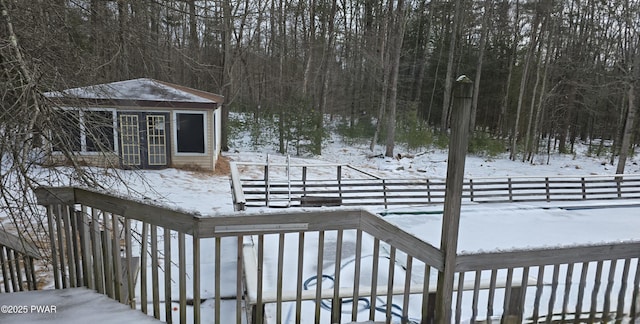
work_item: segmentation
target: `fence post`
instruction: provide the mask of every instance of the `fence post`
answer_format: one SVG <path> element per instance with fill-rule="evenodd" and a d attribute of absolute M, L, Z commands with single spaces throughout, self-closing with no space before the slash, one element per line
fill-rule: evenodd
<path fill-rule="evenodd" d="M 550 189 L 549 178 L 547 177 L 545 177 L 546 196 L 546 201 L 549 202 L 550 202 Z"/>
<path fill-rule="evenodd" d="M 338 165 L 337 168 L 337 179 L 338 185 L 339 197 L 342 198 L 342 174 L 341 176 L 342 170 L 341 165 Z"/>
<path fill-rule="evenodd" d="M 270 188 L 269 179 L 269 156 L 267 153 L 266 163 L 264 167 L 264 173 L 265 193 L 265 206 L 269 207 L 269 192 Z"/>
<path fill-rule="evenodd" d="M 454 103 L 451 115 L 452 119 L 452 127 L 449 148 L 446 184 L 442 231 L 440 248 L 444 255 L 444 265 L 442 270 L 438 272 L 436 306 L 436 322 L 442 324 L 451 322 L 453 288 L 458 239 L 458 235 L 465 162 L 468 143 L 469 124 L 473 83 L 468 77 L 463 75 L 457 78 L 454 93 Z"/>
<path fill-rule="evenodd" d="M 307 166 L 303 166 L 302 169 L 302 182 L 303 196 L 306 196 L 306 188 L 307 170 Z"/>

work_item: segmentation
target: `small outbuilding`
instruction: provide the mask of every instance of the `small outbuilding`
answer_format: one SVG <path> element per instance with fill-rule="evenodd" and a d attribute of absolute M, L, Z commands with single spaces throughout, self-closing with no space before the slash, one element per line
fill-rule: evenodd
<path fill-rule="evenodd" d="M 126 168 L 155 169 L 170 167 L 185 167 L 213 171 L 221 151 L 221 108 L 223 97 L 215 94 L 149 78 L 135 79 L 44 93 L 62 109 L 64 114 L 70 114 L 66 120 L 77 121 L 77 125 L 68 128 L 70 143 L 77 157 L 86 164 L 103 166 L 108 165 Z M 62 162 L 65 158 L 53 145 L 51 155 L 53 162 Z"/>

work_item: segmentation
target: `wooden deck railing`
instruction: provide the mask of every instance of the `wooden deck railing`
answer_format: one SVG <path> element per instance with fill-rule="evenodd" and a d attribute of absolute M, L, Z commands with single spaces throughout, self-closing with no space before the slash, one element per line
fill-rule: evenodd
<path fill-rule="evenodd" d="M 36 191 L 39 203 L 47 207 L 51 243 L 54 250 L 55 287 L 87 286 L 167 322 L 190 322 L 241 323 L 248 318 L 250 322 L 299 323 L 305 322 L 340 323 L 371 320 L 431 323 L 434 318 L 433 306 L 438 294 L 435 275 L 443 269 L 443 256 L 441 251 L 371 213 L 358 210 L 332 210 L 270 214 L 205 217 L 79 188 L 41 188 Z M 640 242 L 617 243 L 563 248 L 458 255 L 456 266 L 458 281 L 453 306 L 456 321 L 501 317 L 507 321 L 529 320 L 535 322 L 549 319 L 557 313 L 567 317 L 586 309 L 593 318 L 625 318 L 632 322 L 638 318 L 638 302 Z M 141 269 L 138 280 L 134 271 L 123 271 L 122 264 L 132 264 L 138 256 Z"/>
<path fill-rule="evenodd" d="M 0 230 L 0 269 L 1 267 L 0 279 L 1 284 L 0 290 L 6 293 L 29 290 L 37 290 L 37 280 L 34 260 L 40 259 L 40 255 L 38 249 L 32 244 L 18 237 L 3 230 Z"/>
<path fill-rule="evenodd" d="M 247 207 L 282 206 L 296 207 L 321 206 L 383 206 L 440 204 L 444 202 L 445 190 L 445 179 L 432 178 L 418 179 L 385 179 L 356 169 L 348 165 L 332 164 L 302 164 L 290 165 L 232 162 L 231 183 L 236 210 L 243 210 Z M 640 199 L 640 175 L 598 175 L 596 176 L 569 176 L 482 178 L 466 179 L 463 186 L 463 201 L 484 202 L 506 202 L 565 201 L 623 199 Z M 275 178 L 269 171 L 276 168 L 289 168 L 289 180 Z M 243 177 L 238 169 L 250 169 L 255 172 L 262 172 L 262 176 L 255 178 Z M 354 171 L 349 178 L 345 173 L 349 170 Z M 316 174 L 313 178 L 309 174 Z"/>

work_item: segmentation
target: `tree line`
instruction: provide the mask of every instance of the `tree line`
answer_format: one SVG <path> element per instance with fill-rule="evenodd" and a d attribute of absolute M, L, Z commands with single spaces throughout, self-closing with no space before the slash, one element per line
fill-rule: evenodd
<path fill-rule="evenodd" d="M 540 152 L 571 152 L 574 142 L 599 140 L 593 148 L 624 160 L 638 140 L 638 131 L 634 128 L 640 70 L 640 2 L 631 0 L 380 0 L 60 0 L 3 0 L 22 50 L 42 89 L 61 89 L 139 77 L 150 77 L 222 94 L 226 99 L 224 110 L 227 121 L 229 110 L 250 113 L 259 118 L 272 118 L 277 128 L 280 152 L 287 151 L 292 136 L 310 152 L 320 153 L 327 116 L 341 119 L 348 128 L 371 124 L 371 144 L 385 143 L 387 157 L 393 155 L 396 130 L 408 126 L 446 134 L 452 104 L 452 81 L 462 73 L 475 80 L 471 131 L 505 141 L 513 160 L 531 161 Z"/>

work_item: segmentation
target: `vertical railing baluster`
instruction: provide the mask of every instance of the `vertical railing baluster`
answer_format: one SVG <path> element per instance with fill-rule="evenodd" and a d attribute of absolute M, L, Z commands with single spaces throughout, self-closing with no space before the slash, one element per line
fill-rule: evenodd
<path fill-rule="evenodd" d="M 95 287 L 98 292 L 104 294 L 105 292 L 105 285 L 103 267 L 103 263 L 101 243 L 101 237 L 99 229 L 99 213 L 97 209 L 92 207 L 91 215 L 91 219 L 90 240 L 92 245 L 93 261 L 93 270 L 95 283 Z"/>
<path fill-rule="evenodd" d="M 148 270 L 147 266 L 148 250 L 148 234 L 149 236 L 148 228 L 149 224 L 142 222 L 141 248 L 140 265 L 141 266 L 140 273 L 140 297 L 141 311 L 148 315 L 148 300 L 147 293 L 148 295 L 147 286 L 148 276 L 147 272 Z"/>
<path fill-rule="evenodd" d="M 336 242 L 334 275 L 333 294 L 331 313 L 332 323 L 339 323 L 342 311 L 342 307 L 341 299 L 339 296 L 340 285 L 341 279 L 341 269 L 342 265 L 341 260 L 342 253 L 343 235 L 343 230 L 338 230 L 337 233 Z"/>
<path fill-rule="evenodd" d="M 541 264 L 538 268 L 537 278 L 536 285 L 536 293 L 533 306 L 532 321 L 533 323 L 537 323 L 539 319 L 540 303 L 544 286 L 544 278 L 545 266 Z"/>
<path fill-rule="evenodd" d="M 55 222 L 54 217 L 54 205 L 47 205 L 47 220 L 49 232 L 49 237 L 51 253 L 51 259 L 54 276 L 54 286 L 56 290 L 61 288 L 59 268 L 58 267 L 58 248 L 59 244 L 56 243 L 56 237 L 54 227 Z M 6 279 L 6 275 L 4 275 L 4 265 L 3 267 L 3 275 Z M 8 283 L 5 280 L 5 289 Z M 4 264 L 4 262 L 1 263 Z"/>
<path fill-rule="evenodd" d="M 75 237 L 74 233 L 71 228 L 70 206 L 66 205 L 63 208 L 61 216 L 63 220 L 65 242 L 66 248 L 66 253 L 68 270 L 69 278 L 68 287 L 76 287 L 76 269 L 74 255 L 75 254 L 73 249 Z"/>
<path fill-rule="evenodd" d="M 559 279 L 560 265 L 556 264 L 554 267 L 552 278 L 551 289 L 551 293 L 549 299 L 547 315 L 547 319 L 549 320 L 553 316 L 557 291 L 558 283 Z"/>
<path fill-rule="evenodd" d="M 320 313 L 322 301 L 321 292 L 322 294 L 323 271 L 324 259 L 324 246 L 325 232 L 321 230 L 318 234 L 318 248 L 317 257 L 316 288 L 316 299 L 314 315 L 314 319 L 316 324 L 320 323 Z"/>
<path fill-rule="evenodd" d="M 68 288 L 68 285 L 66 271 L 65 252 L 63 235 L 64 229 L 62 221 L 63 215 L 62 209 L 67 207 L 66 205 L 57 205 L 57 213 L 55 213 L 55 218 L 57 233 L 57 239 L 59 250 L 58 248 L 59 256 L 59 266 L 62 284 L 62 288 Z"/>
<path fill-rule="evenodd" d="M 361 269 L 362 247 L 362 231 L 358 229 L 356 233 L 355 257 L 354 261 L 354 272 L 353 295 L 352 314 L 351 319 L 352 323 L 357 321 L 357 317 L 359 301 L 359 293 L 360 283 Z"/>
<path fill-rule="evenodd" d="M 156 319 L 160 319 L 159 290 L 159 278 L 158 269 L 159 265 L 158 258 L 158 239 L 157 226 L 151 223 L 150 231 L 151 237 L 150 242 L 151 252 L 150 256 L 151 258 L 152 292 L 153 315 Z"/>
<path fill-rule="evenodd" d="M 237 246 L 236 273 L 236 323 L 242 323 L 242 311 L 244 291 L 243 284 L 243 245 L 244 237 L 241 235 L 236 238 L 237 242 Z"/>
<path fill-rule="evenodd" d="M 460 323 L 461 319 L 462 306 L 462 302 L 464 287 L 464 280 L 465 272 L 459 272 L 458 275 L 458 282 L 457 291 L 455 292 L 456 296 L 456 302 L 455 313 L 454 320 L 455 318 L 455 323 Z"/>
<path fill-rule="evenodd" d="M 215 289 L 215 304 L 214 302 L 215 314 L 214 319 L 215 323 L 221 323 L 221 274 L 222 253 L 221 246 L 222 244 L 221 237 L 217 236 L 219 237 L 215 237 L 215 263 L 214 267 L 215 277 L 214 281 Z"/>
<path fill-rule="evenodd" d="M 193 299 L 193 313 L 194 323 L 200 324 L 201 320 L 201 296 L 200 292 L 201 288 L 200 257 L 200 236 L 197 226 L 194 228 L 193 239 Z"/>
<path fill-rule="evenodd" d="M 172 284 L 172 273 L 171 269 L 172 265 L 171 237 L 171 230 L 165 226 L 163 229 L 164 251 L 164 258 L 163 262 L 164 272 L 164 292 L 165 314 L 165 323 L 173 323 L 172 312 L 172 292 L 171 288 Z"/>
<path fill-rule="evenodd" d="M 430 322 L 434 315 L 434 309 L 435 305 L 433 299 L 432 301 L 430 290 L 430 279 L 431 267 L 425 263 L 425 269 L 423 279 L 422 305 L 421 311 L 422 313 L 421 319 L 421 323 L 430 323 Z M 430 307 L 430 305 L 434 305 L 434 307 Z"/>
<path fill-rule="evenodd" d="M 281 233 L 278 235 L 277 268 L 277 276 L 276 285 L 277 283 L 276 292 L 276 321 L 281 323 L 282 319 L 282 300 L 283 288 L 284 256 L 285 233 Z"/>
<path fill-rule="evenodd" d="M 407 319 L 409 314 L 408 309 L 409 311 L 409 304 L 411 293 L 410 295 L 412 279 L 413 263 L 413 257 L 407 254 L 407 257 L 405 273 L 405 283 L 403 296 L 403 300 L 402 315 L 403 319 Z"/>
<path fill-rule="evenodd" d="M 379 265 L 380 241 L 378 238 L 374 238 L 372 262 L 371 285 L 370 307 L 369 318 L 370 322 L 375 320 L 376 305 L 377 289 L 378 269 Z"/>
<path fill-rule="evenodd" d="M 15 252 L 12 248 L 4 247 L 6 251 L 7 257 L 7 261 L 9 269 L 12 289 L 13 289 L 12 292 L 16 292 L 19 291 L 18 280 L 16 275 L 15 262 Z"/>
<path fill-rule="evenodd" d="M 30 257 L 29 258 L 29 263 L 31 271 L 31 276 L 33 284 L 33 290 L 37 290 L 38 288 L 37 284 L 38 284 L 36 276 L 36 272 L 34 264 L 34 258 Z"/>
<path fill-rule="evenodd" d="M 575 309 L 575 313 L 578 314 L 582 314 L 582 309 L 584 297 L 585 288 L 588 275 L 589 262 L 584 262 L 582 263 L 580 279 L 578 290 L 577 300 Z"/>
<path fill-rule="evenodd" d="M 125 217 L 124 221 L 125 239 L 125 248 L 127 267 L 127 303 L 130 307 L 135 309 L 135 265 L 133 261 L 132 248 L 132 238 L 131 219 Z"/>
<path fill-rule="evenodd" d="M 600 288 L 604 261 L 598 261 L 596 267 L 596 271 L 594 277 L 594 283 L 591 296 L 591 304 L 589 318 L 589 322 L 592 323 L 596 320 L 596 315 L 598 311 L 598 296 Z"/>
<path fill-rule="evenodd" d="M 567 269 L 563 294 L 562 313 L 562 320 L 564 321 L 566 316 L 568 312 L 568 306 L 571 288 L 573 282 L 572 277 L 573 277 L 574 263 L 571 263 L 567 265 Z"/>
<path fill-rule="evenodd" d="M 75 286 L 80 287 L 84 285 L 82 271 L 82 260 L 80 248 L 80 242 L 81 234 L 78 225 L 78 215 L 81 212 L 76 212 L 73 207 L 69 207 L 68 215 L 70 220 L 71 230 L 70 232 L 71 234 L 72 247 L 75 273 Z"/>
<path fill-rule="evenodd" d="M 114 282 L 114 293 L 116 298 L 120 303 L 124 303 L 124 294 L 122 278 L 121 251 L 120 245 L 119 226 L 119 218 L 116 214 L 112 214 L 111 217 L 112 224 L 111 225 L 111 229 L 112 237 L 111 235 L 112 253 L 113 262 Z"/>
<path fill-rule="evenodd" d="M 104 262 L 103 265 L 104 265 L 103 270 L 105 274 L 105 291 L 107 295 L 111 298 L 115 299 L 114 290 L 114 284 L 113 261 L 113 257 L 112 250 L 110 242 L 111 232 L 109 229 L 110 213 L 104 212 L 103 215 L 103 231 L 101 232 L 102 252 Z"/>
<path fill-rule="evenodd" d="M 263 288 L 264 281 L 263 269 L 264 271 L 264 235 L 260 234 L 262 235 L 258 235 L 258 255 L 256 277 L 257 275 L 257 292 L 256 303 L 254 307 L 254 320 L 255 324 L 262 324 L 264 320 Z"/>
<path fill-rule="evenodd" d="M 524 305 L 526 298 L 530 268 L 528 266 L 523 268 L 522 278 L 521 283 L 520 290 L 517 296 L 516 295 L 517 299 L 513 299 L 512 295 L 513 304 L 511 308 L 514 315 L 517 316 L 517 322 L 522 322 L 524 313 Z"/>
<path fill-rule="evenodd" d="M 511 305 L 510 301 L 511 301 L 512 288 L 513 284 L 513 270 L 515 270 L 511 267 L 507 269 L 507 276 L 505 284 L 505 290 L 503 304 L 503 319 L 506 319 L 506 317 L 512 314 Z"/>
<path fill-rule="evenodd" d="M 621 281 L 620 288 L 618 296 L 617 305 L 616 318 L 621 319 L 624 313 L 625 298 L 627 287 L 630 268 L 631 263 L 631 259 L 627 258 L 624 261 L 622 276 Z"/>
<path fill-rule="evenodd" d="M 178 263 L 179 273 L 179 291 L 180 323 L 186 323 L 186 289 L 187 291 L 186 278 L 187 275 L 186 270 L 186 254 L 185 249 L 186 242 L 185 233 L 179 231 L 178 236 L 178 255 L 179 259 Z"/>
<path fill-rule="evenodd" d="M 635 269 L 635 272 L 633 288 L 631 303 L 630 312 L 630 323 L 636 323 L 638 318 L 640 314 L 640 309 L 638 309 L 638 305 L 640 302 L 640 258 L 637 258 Z"/>
<path fill-rule="evenodd" d="M 82 205 L 80 212 L 77 213 L 78 223 L 81 243 L 82 263 L 83 281 L 84 285 L 90 289 L 96 289 L 95 286 L 93 268 L 93 261 L 91 256 L 90 225 L 90 220 L 87 206 Z"/>
<path fill-rule="evenodd" d="M 395 247 L 391 246 L 389 250 L 389 261 L 387 281 L 386 307 L 386 323 L 390 324 L 392 318 L 393 294 L 395 274 L 396 251 Z"/>
<path fill-rule="evenodd" d="M 607 284 L 604 297 L 604 303 L 603 307 L 602 316 L 603 321 L 607 321 L 610 312 L 611 300 L 611 294 L 615 280 L 615 272 L 617 264 L 617 260 L 611 260 L 610 263 L 608 278 Z"/>
<path fill-rule="evenodd" d="M 490 278 L 488 295 L 487 302 L 487 313 L 486 322 L 491 323 L 494 310 L 494 303 L 496 286 L 497 278 L 497 270 L 492 268 Z"/>
<path fill-rule="evenodd" d="M 297 253 L 298 251 L 297 260 L 297 273 L 295 309 L 296 309 L 295 323 L 301 323 L 301 302 L 303 286 L 304 265 L 304 256 L 305 236 L 305 232 L 299 232 L 298 237 L 298 242 Z"/>
<path fill-rule="evenodd" d="M 11 292 L 10 282 L 9 277 L 10 279 L 10 275 L 7 269 L 7 259 L 5 256 L 5 247 L 1 246 L 0 247 L 0 267 L 2 268 L 2 272 L 3 278 L 7 278 L 3 280 L 5 294 Z"/>
<path fill-rule="evenodd" d="M 29 264 L 30 257 L 26 255 L 22 255 L 22 263 L 24 267 L 25 279 L 27 287 L 27 290 L 34 290 L 33 287 L 34 282 L 32 280 L 31 272 L 32 274 L 33 270 L 34 269 L 30 267 L 30 262 Z"/>
<path fill-rule="evenodd" d="M 478 315 L 478 303 L 479 297 L 480 287 L 482 272 L 481 270 L 476 270 L 475 273 L 474 284 L 472 302 L 472 315 L 470 321 L 471 323 L 475 323 L 476 320 Z"/>

